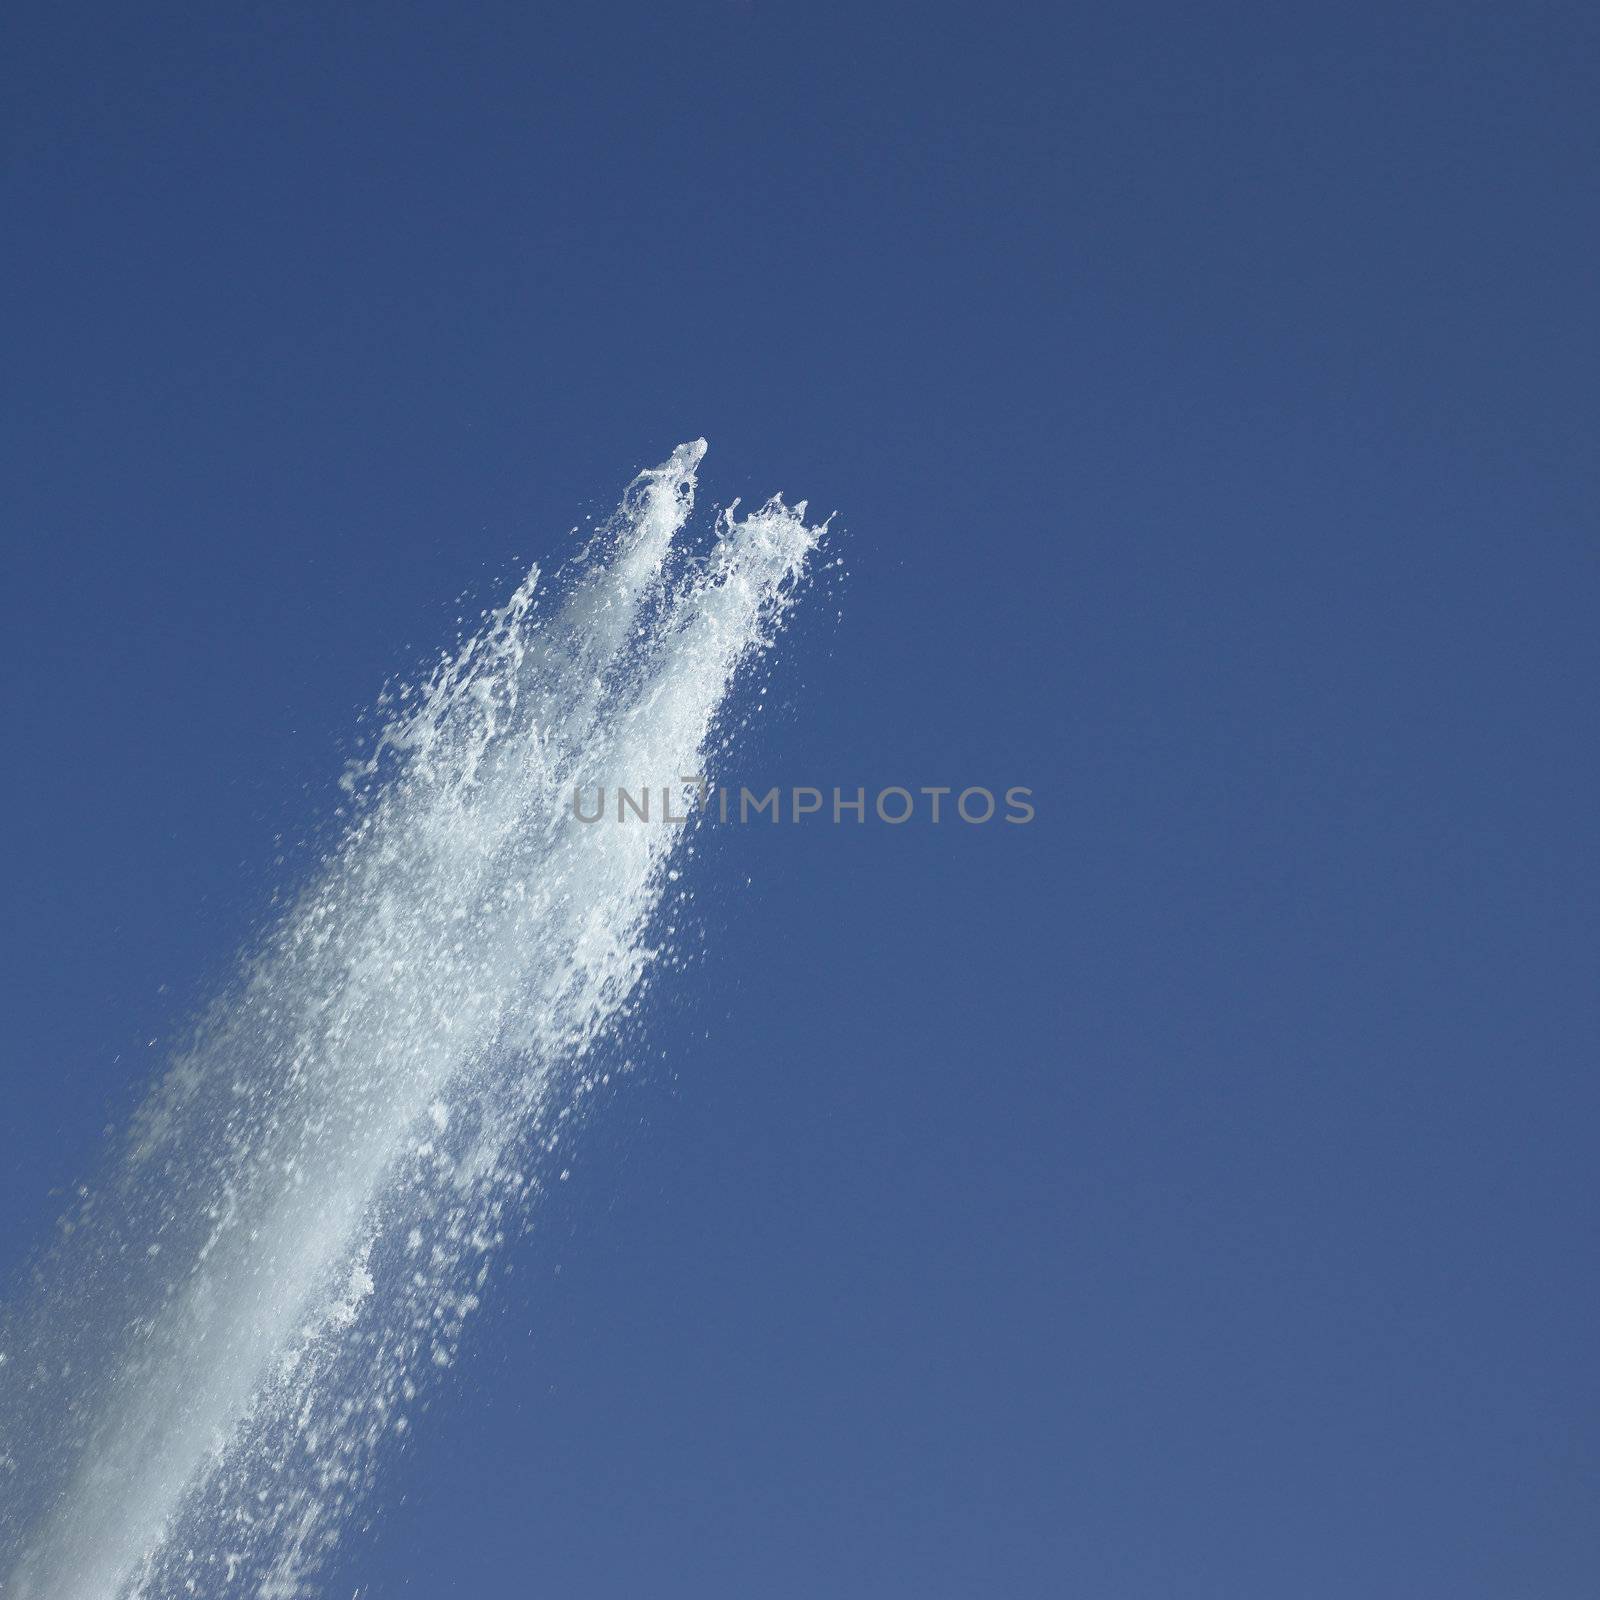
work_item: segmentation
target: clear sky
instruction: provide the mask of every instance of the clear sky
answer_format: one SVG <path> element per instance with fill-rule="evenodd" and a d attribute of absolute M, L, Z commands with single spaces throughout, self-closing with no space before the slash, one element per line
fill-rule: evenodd
<path fill-rule="evenodd" d="M 487 601 L 683 438 L 709 438 L 703 490 L 721 501 L 780 489 L 830 510 L 850 575 L 796 620 L 739 775 L 777 782 L 1032 785 L 1034 825 L 732 831 L 700 863 L 708 955 L 655 1005 L 660 1059 L 618 1092 L 493 1295 L 329 1594 L 670 1596 L 1560 1600 L 1600 1586 L 1595 1289 L 1596 303 L 1596 18 L 1579 4 L 954 6 L 784 4 L 51 6 L 16 0 L 0 42 L 5 162 L 3 495 L 7 855 L 0 1268 L 14 1277 L 187 1011 L 216 983 L 280 877 L 275 850 L 324 815 L 358 707 L 453 633 L 459 593 Z"/>

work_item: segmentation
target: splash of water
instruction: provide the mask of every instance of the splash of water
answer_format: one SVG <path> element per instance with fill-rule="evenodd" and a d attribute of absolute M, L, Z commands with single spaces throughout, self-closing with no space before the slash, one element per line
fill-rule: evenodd
<path fill-rule="evenodd" d="M 405 1431 L 430 1368 L 448 1365 L 508 1227 L 526 1211 L 575 1111 L 605 1071 L 602 1049 L 640 989 L 682 824 L 581 827 L 561 804 L 574 788 L 705 772 L 735 675 L 770 643 L 823 530 L 776 498 L 746 517 L 723 511 L 708 555 L 682 549 L 704 440 L 636 479 L 614 517 L 544 593 L 536 570 L 427 681 L 390 701 L 369 758 L 346 773 L 350 819 L 342 837 L 254 950 L 136 1116 L 107 1182 L 82 1200 L 0 1335 L 0 1588 L 22 1600 L 123 1600 L 184 1595 L 304 1596 L 372 1480 L 386 1443 Z"/>

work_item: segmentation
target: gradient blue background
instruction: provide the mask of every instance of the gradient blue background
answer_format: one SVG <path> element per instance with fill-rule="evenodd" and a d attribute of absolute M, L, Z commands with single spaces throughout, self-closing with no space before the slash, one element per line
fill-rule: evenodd
<path fill-rule="evenodd" d="M 1597 23 L 1580 4 L 917 7 L 807 4 L 48 6 L 21 0 L 4 25 L 5 918 L 3 1268 L 16 1273 L 117 1115 L 266 904 L 276 845 L 322 816 L 357 707 L 452 633 L 461 589 L 482 601 L 681 439 L 707 434 L 710 498 L 783 490 L 838 510 L 849 581 L 798 619 L 743 770 L 779 781 L 1032 784 L 1040 816 L 1031 828 L 792 829 L 722 836 L 703 868 L 708 958 L 656 1011 L 661 1060 L 617 1093 L 495 1295 L 329 1595 L 1323 1597 L 1585 1597 L 1598 1591 L 1595 900 Z"/>

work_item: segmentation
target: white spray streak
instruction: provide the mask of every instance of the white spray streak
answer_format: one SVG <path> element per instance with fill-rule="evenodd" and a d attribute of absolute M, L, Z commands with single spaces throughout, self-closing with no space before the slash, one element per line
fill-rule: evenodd
<path fill-rule="evenodd" d="M 704 771 L 714 726 L 738 667 L 768 643 L 821 531 L 777 499 L 743 519 L 724 513 L 708 560 L 677 554 L 705 444 L 698 440 L 639 478 L 546 614 L 535 604 L 536 572 L 383 728 L 369 760 L 346 775 L 356 819 L 140 1111 L 114 1182 L 86 1201 L 5 1333 L 0 1378 L 0 1573 L 19 1600 L 117 1600 L 133 1596 L 305 1595 L 350 1510 L 369 1486 L 381 1441 L 401 1431 L 427 1368 L 448 1363 L 507 1220 L 524 1208 L 538 1181 L 530 1153 L 553 1149 L 591 1070 L 592 1048 L 625 1010 L 652 957 L 644 941 L 682 825 L 578 825 L 564 806 L 575 784 L 635 785 Z"/>

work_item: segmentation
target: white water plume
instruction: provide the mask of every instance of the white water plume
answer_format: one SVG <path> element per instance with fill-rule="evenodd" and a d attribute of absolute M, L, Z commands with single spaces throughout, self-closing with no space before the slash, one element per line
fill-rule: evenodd
<path fill-rule="evenodd" d="M 721 737 L 719 719 L 738 670 L 769 644 L 822 531 L 777 498 L 746 517 L 724 511 L 708 554 L 680 549 L 705 442 L 698 440 L 634 481 L 616 515 L 543 594 L 536 570 L 425 683 L 394 698 L 367 760 L 348 772 L 349 820 L 342 836 L 259 942 L 140 1109 L 102 1184 L 88 1190 L 0 1326 L 0 1590 L 21 1600 L 307 1595 L 389 1441 L 404 1431 L 430 1369 L 449 1364 L 505 1232 L 526 1210 L 576 1108 L 608 1068 L 603 1048 L 640 988 L 682 823 L 582 826 L 570 814 L 573 786 L 657 784 L 706 772 Z"/>

